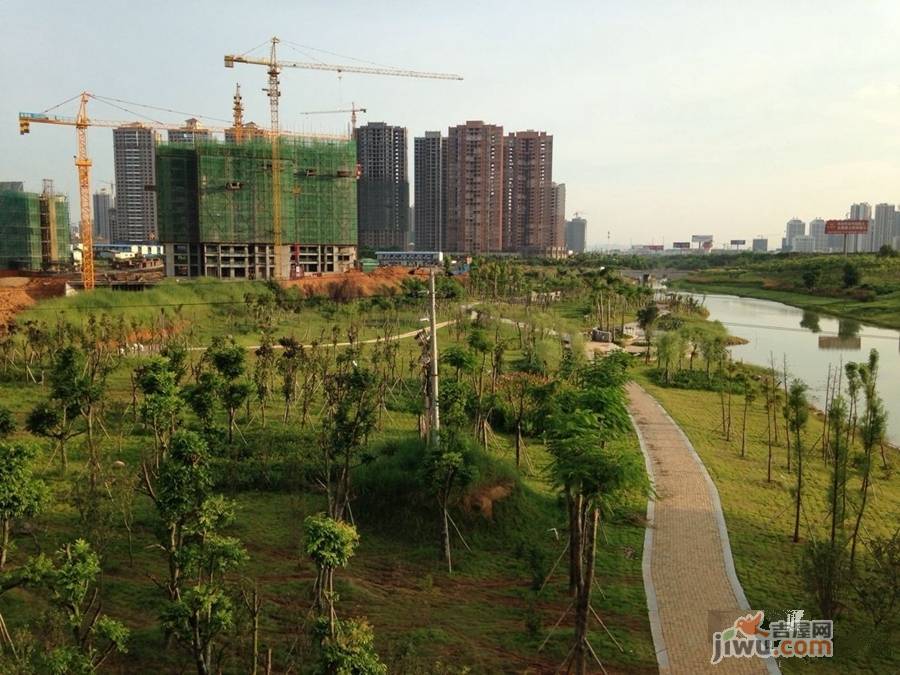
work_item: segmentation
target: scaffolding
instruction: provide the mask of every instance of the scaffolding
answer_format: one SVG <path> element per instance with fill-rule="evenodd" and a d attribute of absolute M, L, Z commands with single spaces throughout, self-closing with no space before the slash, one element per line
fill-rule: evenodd
<path fill-rule="evenodd" d="M 274 243 L 272 147 L 268 140 L 252 139 L 239 144 L 200 139 L 194 144 L 161 144 L 157 146 L 157 186 L 159 239 L 164 243 Z M 283 137 L 278 142 L 282 235 L 283 244 L 352 245 L 357 244 L 356 151 L 354 142 L 331 142 Z"/>
<path fill-rule="evenodd" d="M 68 264 L 70 257 L 70 241 L 68 201 L 64 196 L 13 191 L 1 191 L 0 196 L 0 269 L 35 271 L 54 269 Z"/>

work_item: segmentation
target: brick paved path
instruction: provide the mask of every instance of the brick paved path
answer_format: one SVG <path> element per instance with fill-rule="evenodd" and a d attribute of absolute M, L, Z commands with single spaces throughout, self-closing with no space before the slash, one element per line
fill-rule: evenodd
<path fill-rule="evenodd" d="M 644 576 L 654 640 L 661 673 L 674 675 L 752 673 L 778 672 L 773 663 L 770 671 L 762 659 L 728 658 L 714 666 L 710 662 L 712 651 L 710 613 L 735 618 L 747 612 L 746 599 L 735 575 L 717 493 L 702 464 L 684 435 L 653 397 L 633 382 L 628 389 L 630 411 L 640 438 L 657 494 L 648 511 L 652 523 L 648 526 L 644 559 Z M 726 625 L 716 625 L 715 630 L 723 630 Z"/>

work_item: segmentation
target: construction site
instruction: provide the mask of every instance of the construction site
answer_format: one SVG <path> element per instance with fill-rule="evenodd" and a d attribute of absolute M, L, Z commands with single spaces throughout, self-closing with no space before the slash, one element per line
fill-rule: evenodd
<path fill-rule="evenodd" d="M 239 144 L 211 140 L 159 144 L 156 148 L 156 167 L 159 240 L 165 245 L 166 276 L 263 279 L 276 278 L 299 278 L 305 275 L 346 271 L 354 267 L 357 238 L 356 153 L 354 141 L 283 137 L 274 144 L 269 139 L 251 139 Z"/>
<path fill-rule="evenodd" d="M 53 193 L 52 182 L 45 180 L 43 193 L 8 190 L 0 190 L 0 269 L 32 272 L 58 270 L 69 267 L 71 263 L 68 200 L 64 197 Z"/>

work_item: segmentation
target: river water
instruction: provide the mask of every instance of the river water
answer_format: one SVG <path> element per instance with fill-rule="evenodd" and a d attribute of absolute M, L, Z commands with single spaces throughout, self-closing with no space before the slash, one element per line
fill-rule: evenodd
<path fill-rule="evenodd" d="M 778 369 L 786 357 L 790 377 L 797 377 L 809 386 L 812 397 L 821 405 L 823 401 L 829 362 L 835 368 L 850 361 L 867 361 L 870 349 L 878 349 L 880 358 L 878 387 L 888 413 L 888 438 L 895 444 L 900 444 L 900 332 L 874 326 L 848 319 L 840 319 L 770 301 L 723 295 L 702 295 L 710 319 L 722 322 L 731 334 L 747 339 L 750 343 L 730 348 L 734 360 L 767 367 L 773 355 Z"/>

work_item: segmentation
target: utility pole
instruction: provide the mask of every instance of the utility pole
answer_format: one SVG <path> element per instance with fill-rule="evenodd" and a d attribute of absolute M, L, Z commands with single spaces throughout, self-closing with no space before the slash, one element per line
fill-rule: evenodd
<path fill-rule="evenodd" d="M 433 267 L 430 272 L 429 286 L 430 296 L 430 345 L 431 349 L 430 370 L 431 424 L 431 440 L 436 448 L 439 443 L 439 432 L 438 355 L 436 309 L 435 274 Z"/>

